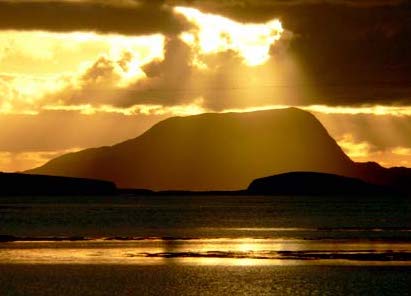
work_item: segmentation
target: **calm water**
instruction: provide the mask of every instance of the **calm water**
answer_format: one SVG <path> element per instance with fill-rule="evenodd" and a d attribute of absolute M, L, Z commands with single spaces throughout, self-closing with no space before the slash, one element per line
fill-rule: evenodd
<path fill-rule="evenodd" d="M 411 200 L 403 198 L 353 198 L 285 197 L 179 196 L 157 197 L 137 197 L 7 198 L 0 199 L 0 234 L 12 236 L 9 242 L 0 243 L 0 295 L 56 295 L 56 290 L 61 295 L 203 295 L 378 295 L 407 295 L 411 293 Z M 107 281 L 111 277 L 116 280 Z"/>
<path fill-rule="evenodd" d="M 411 199 L 389 198 L 384 199 L 360 198 L 278 197 L 187 196 L 173 197 L 149 197 L 121 198 L 117 197 L 29 198 L 0 198 L 0 234 L 7 234 L 17 236 L 75 236 L 108 237 L 120 236 L 131 237 L 177 237 L 200 238 L 238 237 L 271 238 L 300 238 L 307 239 L 330 238 L 382 238 L 411 239 Z"/>

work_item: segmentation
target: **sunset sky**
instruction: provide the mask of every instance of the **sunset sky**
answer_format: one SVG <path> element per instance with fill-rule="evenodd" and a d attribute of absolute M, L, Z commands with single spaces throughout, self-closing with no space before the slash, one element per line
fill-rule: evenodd
<path fill-rule="evenodd" d="M 158 121 L 171 116 L 212 112 L 247 111 L 295 106 L 313 112 L 351 158 L 358 161 L 376 161 L 385 166 L 411 166 L 411 5 L 408 1 L 382 0 L 306 0 L 277 1 L 263 0 L 180 0 L 105 0 L 18 1 L 8 0 L 0 2 L 0 171 L 15 171 L 33 168 L 61 154 L 90 147 L 109 145 L 137 136 Z"/>

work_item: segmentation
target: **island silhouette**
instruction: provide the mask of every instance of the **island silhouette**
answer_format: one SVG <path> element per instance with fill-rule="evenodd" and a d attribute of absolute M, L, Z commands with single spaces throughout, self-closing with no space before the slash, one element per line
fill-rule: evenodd
<path fill-rule="evenodd" d="M 314 172 L 356 178 L 368 183 L 394 188 L 401 191 L 409 191 L 409 183 L 411 179 L 411 168 L 385 168 L 375 163 L 356 163 L 347 156 L 315 116 L 308 112 L 295 108 L 240 113 L 212 113 L 183 117 L 173 117 L 160 122 L 138 137 L 113 146 L 88 149 L 63 155 L 48 162 L 42 166 L 25 172 L 35 174 L 106 180 L 113 182 L 120 188 L 139 188 L 156 191 L 236 191 L 245 189 L 254 179 L 291 172 Z"/>
<path fill-rule="evenodd" d="M 291 172 L 257 179 L 252 182 L 247 189 L 246 192 L 251 195 L 328 195 L 380 195 L 398 193 L 392 188 L 371 184 L 358 179 L 330 174 L 310 172 Z"/>
<path fill-rule="evenodd" d="M 29 196 L 48 195 L 106 195 L 115 194 L 118 192 L 114 183 L 107 181 L 89 179 L 52 176 L 36 175 L 12 173 L 0 173 L 0 196 L 20 196 L 25 195 Z"/>
<path fill-rule="evenodd" d="M 347 196 L 356 195 L 384 195 L 393 194 L 398 195 L 402 193 L 394 188 L 367 183 L 358 179 L 323 173 L 305 172 L 292 172 L 261 178 L 252 181 L 248 188 L 242 190 L 226 191 L 187 191 L 175 190 L 155 191 L 144 189 L 127 189 L 117 188 L 113 182 L 90 179 L 39 175 L 6 173 L 0 173 L 0 196 L 64 196 L 93 195 L 166 195 L 170 196 L 191 195 L 232 195 L 236 196 L 247 195 L 316 195 L 339 196 L 343 195 Z"/>

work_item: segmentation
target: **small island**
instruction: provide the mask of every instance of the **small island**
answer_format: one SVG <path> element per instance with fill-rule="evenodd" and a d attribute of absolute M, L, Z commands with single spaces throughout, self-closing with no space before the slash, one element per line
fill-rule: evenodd
<path fill-rule="evenodd" d="M 14 173 L 0 173 L 0 196 L 35 196 L 46 195 L 53 196 L 57 195 L 61 196 L 78 195 L 111 195 L 117 193 L 117 189 L 114 183 L 107 181 L 79 178 L 62 177 L 56 176 L 37 175 Z"/>
<path fill-rule="evenodd" d="M 358 179 L 331 174 L 314 172 L 291 172 L 267 177 L 254 180 L 250 185 L 246 191 L 250 194 L 279 195 L 375 195 L 392 194 L 397 192 L 387 187 L 371 184 Z"/>

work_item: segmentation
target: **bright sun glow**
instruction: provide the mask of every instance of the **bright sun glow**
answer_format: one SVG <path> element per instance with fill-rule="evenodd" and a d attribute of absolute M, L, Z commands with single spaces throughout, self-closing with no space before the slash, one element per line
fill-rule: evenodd
<path fill-rule="evenodd" d="M 125 52 L 130 53 L 134 59 L 138 60 L 137 67 L 148 63 L 155 59 L 162 59 L 164 52 L 164 36 L 160 34 L 149 35 L 145 36 L 125 36 L 113 34 L 99 34 L 92 32 L 57 33 L 41 31 L 0 31 L 0 67 L 2 73 L 24 74 L 29 75 L 31 74 L 40 75 L 60 73 L 71 73 L 77 70 L 79 65 L 87 61 L 93 61 L 99 56 L 103 54 L 114 60 L 120 59 Z M 24 65 L 19 65 L 18 60 L 24 60 Z"/>
<path fill-rule="evenodd" d="M 181 39 L 192 47 L 198 49 L 200 54 L 209 54 L 227 51 L 231 50 L 239 54 L 248 66 L 255 66 L 263 64 L 270 58 L 270 48 L 274 43 L 280 39 L 283 32 L 282 23 L 278 20 L 272 20 L 263 24 L 243 24 L 218 15 L 203 13 L 197 9 L 184 7 L 176 7 L 175 11 L 185 16 L 191 22 L 197 27 L 189 32 L 185 32 L 180 35 Z"/>
<path fill-rule="evenodd" d="M 44 98 L 49 95 L 61 91 L 70 84 L 80 88 L 86 83 L 92 81 L 96 83 L 101 82 L 97 87 L 111 84 L 115 87 L 124 88 L 137 81 L 146 77 L 141 67 L 156 60 L 161 61 L 164 57 L 164 49 L 165 37 L 160 34 L 156 34 L 144 36 L 125 36 L 113 34 L 100 34 L 89 32 L 57 33 L 40 31 L 0 31 L 0 114 L 35 114 L 38 108 L 45 102 Z"/>

